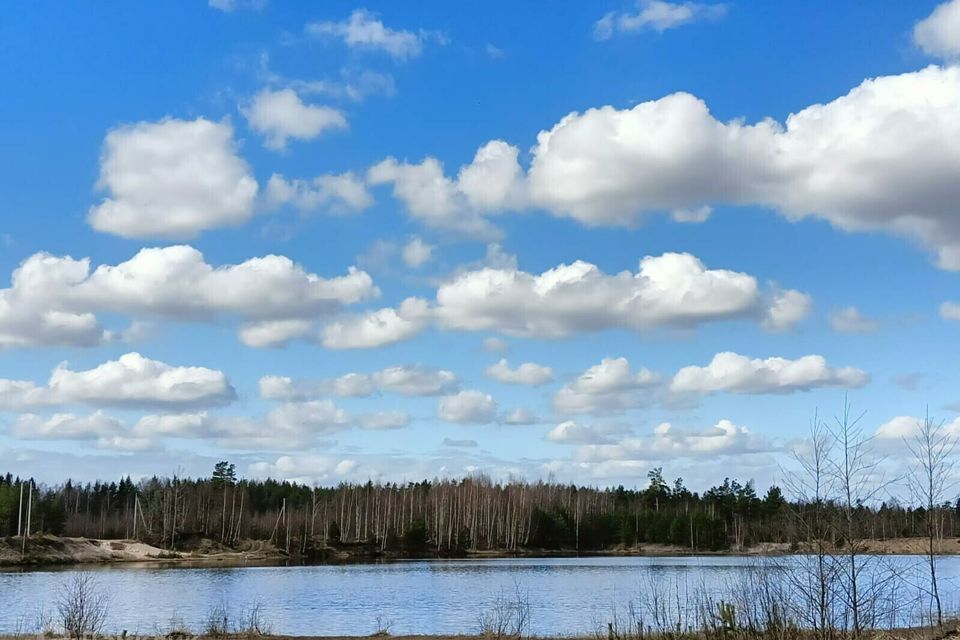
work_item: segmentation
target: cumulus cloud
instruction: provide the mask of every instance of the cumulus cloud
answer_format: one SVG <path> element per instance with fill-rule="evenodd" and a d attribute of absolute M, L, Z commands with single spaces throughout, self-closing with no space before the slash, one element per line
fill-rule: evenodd
<path fill-rule="evenodd" d="M 622 12 L 609 12 L 594 24 L 594 37 L 598 40 L 607 40 L 616 33 L 633 33 L 647 29 L 660 33 L 695 21 L 720 19 L 727 14 L 727 6 L 723 4 L 703 4 L 695 2 L 669 2 L 662 0 L 639 0 L 636 13 Z"/>
<path fill-rule="evenodd" d="M 251 319 L 282 319 L 292 317 L 311 317 L 332 312 L 344 305 L 374 297 L 378 293 L 367 273 L 351 268 L 345 276 L 327 279 L 308 272 L 285 256 L 271 255 L 251 259 L 238 264 L 215 267 L 206 262 L 200 251 L 188 246 L 172 246 L 163 248 L 143 249 L 131 259 L 115 266 L 101 265 L 86 278 L 72 287 L 67 294 L 98 308 L 123 313 L 141 313 L 170 317 L 209 317 L 221 314 L 232 314 Z"/>
<path fill-rule="evenodd" d="M 402 202 L 411 216 L 430 228 L 481 238 L 492 239 L 501 236 L 500 232 L 483 215 L 488 212 L 484 205 L 505 206 L 506 196 L 491 196 L 509 188 L 502 185 L 502 173 L 489 166 L 495 161 L 487 159 L 483 166 L 477 165 L 476 171 L 471 171 L 471 165 L 462 169 L 460 178 L 456 180 L 446 177 L 441 163 L 435 158 L 430 157 L 417 164 L 401 162 L 394 158 L 388 158 L 373 166 L 367 171 L 367 181 L 372 185 L 391 185 L 394 197 Z M 490 145 L 506 144 L 493 141 L 477 152 L 479 158 Z M 515 172 L 519 172 L 520 168 L 516 161 L 516 151 L 512 146 Z M 510 159 L 498 159 L 499 164 L 508 164 Z M 490 191 L 482 190 L 486 186 Z"/>
<path fill-rule="evenodd" d="M 301 140 L 313 140 L 328 130 L 343 129 L 347 127 L 347 119 L 341 111 L 327 106 L 306 104 L 293 89 L 288 88 L 276 90 L 265 89 L 256 94 L 249 102 L 241 107 L 241 111 L 252 129 L 265 137 L 265 146 L 270 149 L 283 150 L 290 139 Z"/>
<path fill-rule="evenodd" d="M 0 379 L 0 409 L 13 411 L 39 407 L 79 403 L 107 407 L 154 407 L 173 409 L 227 404 L 236 398 L 236 393 L 223 372 L 202 367 L 172 366 L 162 362 L 146 358 L 137 353 L 128 353 L 113 361 L 109 361 L 89 370 L 74 371 L 64 362 L 53 370 L 46 387 L 27 381 Z"/>
<path fill-rule="evenodd" d="M 353 415 L 327 399 L 314 399 L 284 402 L 272 408 L 263 416 L 256 418 L 217 415 L 206 412 L 149 415 L 141 417 L 128 433 L 135 437 L 150 440 L 166 438 L 197 439 L 210 441 L 220 447 L 241 450 L 293 451 L 316 446 L 319 438 L 327 437 L 349 429 L 381 430 L 402 428 L 409 424 L 410 417 L 403 411 L 383 411 Z"/>
<path fill-rule="evenodd" d="M 389 28 L 371 12 L 357 8 L 346 21 L 334 22 L 329 21 L 309 23 L 305 29 L 308 34 L 317 37 L 334 37 L 340 39 L 350 48 L 382 51 L 399 60 L 405 60 L 419 56 L 422 50 L 423 39 L 421 34 L 403 30 L 397 30 Z"/>
<path fill-rule="evenodd" d="M 915 26 L 913 32 L 914 41 L 923 51 L 929 55 L 951 61 L 960 60 L 960 0 L 950 0 L 937 6 L 930 16 L 918 22 Z"/>
<path fill-rule="evenodd" d="M 766 452 L 774 449 L 773 445 L 747 428 L 724 419 L 708 429 L 684 429 L 675 427 L 669 423 L 662 423 L 655 428 L 653 434 L 648 436 L 629 436 L 611 444 L 589 444 L 578 447 L 574 453 L 574 459 L 589 463 L 602 463 L 612 461 L 649 461 L 667 458 L 712 458 L 718 456 Z"/>
<path fill-rule="evenodd" d="M 595 265 L 582 261 L 561 265 L 537 275 L 510 268 L 484 268 L 460 274 L 438 288 L 436 314 L 442 326 L 468 330 L 493 330 L 516 336 L 561 337 L 577 332 L 620 328 L 642 331 L 662 327 L 694 327 L 701 323 L 763 314 L 762 299 L 756 279 L 747 274 L 726 270 L 707 269 L 701 261 L 689 254 L 668 253 L 661 256 L 643 258 L 636 274 L 626 271 L 612 275 L 605 274 Z"/>
<path fill-rule="evenodd" d="M 348 458 L 341 458 L 319 455 L 303 455 L 299 456 L 280 456 L 273 462 L 257 462 L 250 465 L 249 470 L 252 477 L 264 479 L 269 478 L 281 478 L 310 485 L 316 485 L 360 477 L 353 475 L 359 472 L 360 467 L 358 461 Z"/>
<path fill-rule="evenodd" d="M 441 398 L 438 404 L 438 417 L 447 422 L 466 424 L 485 424 L 493 421 L 497 411 L 497 405 L 491 395 L 475 390 L 465 390 L 456 394 Z"/>
<path fill-rule="evenodd" d="M 881 231 L 914 240 L 936 252 L 941 268 L 960 271 L 960 222 L 954 207 L 960 196 L 960 159 L 953 151 L 960 139 L 960 67 L 929 67 L 920 71 L 869 79 L 834 101 L 804 107 L 781 123 L 768 119 L 752 124 L 740 119 L 724 122 L 715 119 L 702 99 L 681 92 L 621 110 L 608 106 L 570 113 L 549 129 L 539 132 L 527 174 L 518 171 L 506 153 L 499 154 L 506 171 L 493 172 L 489 192 L 474 184 L 474 193 L 487 193 L 482 209 L 464 206 L 459 181 L 444 176 L 439 162 L 432 158 L 420 165 L 403 165 L 420 176 L 401 180 L 400 164 L 388 160 L 386 181 L 395 183 L 395 195 L 406 203 L 414 217 L 463 220 L 465 208 L 474 230 L 490 224 L 483 213 L 516 208 L 541 209 L 558 216 L 570 217 L 587 226 L 635 226 L 654 212 L 676 212 L 680 218 L 717 204 L 767 206 L 792 221 L 815 217 L 846 231 Z M 509 193 L 519 193 L 520 200 L 497 202 L 491 196 L 503 182 L 503 175 L 511 176 Z M 505 149 L 516 149 L 502 141 L 493 141 Z"/>
<path fill-rule="evenodd" d="M 129 238 L 153 238 L 188 239 L 210 228 L 241 225 L 253 217 L 258 185 L 245 161 L 238 155 L 230 121 L 214 122 L 201 118 L 190 121 L 169 118 L 156 122 L 142 122 L 115 128 L 106 135 L 100 161 L 100 177 L 96 186 L 110 195 L 89 210 L 88 221 L 96 230 Z"/>
<path fill-rule="evenodd" d="M 396 308 L 384 308 L 361 315 L 343 318 L 325 326 L 322 333 L 322 343 L 324 347 L 332 349 L 353 349 L 374 348 L 406 340 L 418 334 L 427 327 L 432 313 L 427 302 L 423 299 L 411 297 L 406 299 Z"/>
<path fill-rule="evenodd" d="M 531 386 L 538 386 L 554 380 L 552 368 L 529 362 L 520 364 L 516 369 L 511 369 L 506 359 L 501 359 L 495 364 L 487 367 L 485 372 L 488 377 L 504 383 Z"/>
<path fill-rule="evenodd" d="M 762 322 L 763 329 L 773 332 L 784 332 L 792 329 L 809 314 L 812 308 L 812 297 L 808 294 L 794 290 L 778 291 L 772 296 L 772 300 L 767 309 Z"/>
<path fill-rule="evenodd" d="M 404 246 L 401 253 L 401 257 L 406 265 L 411 268 L 419 268 L 427 262 L 431 260 L 434 247 L 426 243 L 420 237 L 412 237 Z"/>
<path fill-rule="evenodd" d="M 380 392 L 396 393 L 406 396 L 434 396 L 450 394 L 458 390 L 460 382 L 456 374 L 447 370 L 430 368 L 417 365 L 405 365 L 387 368 L 371 373 L 349 373 L 336 378 L 330 378 L 317 381 L 296 381 L 288 377 L 280 376 L 263 376 L 259 382 L 259 391 L 262 398 L 276 400 L 301 400 L 314 399 L 327 395 L 333 395 L 345 397 L 367 397 Z"/>
<path fill-rule="evenodd" d="M 563 387 L 553 397 L 554 409 L 563 414 L 612 414 L 647 405 L 652 401 L 654 392 L 661 386 L 661 379 L 659 375 L 645 368 L 633 373 L 627 358 L 605 358 L 598 364 L 592 366 L 574 380 Z"/>
<path fill-rule="evenodd" d="M 737 120 L 725 124 L 714 119 L 702 101 L 688 94 L 675 94 L 622 111 L 607 107 L 570 114 L 551 130 L 540 133 L 529 175 L 531 198 L 555 213 L 571 216 L 588 225 L 631 225 L 650 211 L 688 210 L 710 203 L 755 204 L 773 207 L 793 221 L 812 215 L 849 231 L 882 230 L 918 240 L 938 251 L 941 267 L 960 269 L 960 228 L 953 213 L 959 186 L 949 177 L 960 170 L 960 162 L 943 142 L 960 138 L 960 124 L 952 115 L 960 105 L 960 69 L 931 67 L 921 71 L 867 80 L 846 95 L 828 103 L 810 106 L 790 116 L 784 126 L 769 120 L 752 125 Z"/>
<path fill-rule="evenodd" d="M 894 451 L 909 454 L 902 445 L 903 440 L 911 440 L 920 435 L 921 428 L 924 423 L 924 418 L 911 416 L 897 416 L 879 426 L 875 432 L 874 436 L 879 445 L 894 444 L 899 446 L 889 448 Z M 954 438 L 960 436 L 960 417 L 948 422 L 937 422 L 942 434 Z"/>
<path fill-rule="evenodd" d="M 676 393 L 705 394 L 719 392 L 726 392 L 742 394 L 781 394 L 827 387 L 855 388 L 862 387 L 870 378 L 864 371 L 851 367 L 834 368 L 829 366 L 825 358 L 819 355 L 809 355 L 793 360 L 777 357 L 754 359 L 732 352 L 723 352 L 715 355 L 707 367 L 692 366 L 684 367 L 677 372 L 670 385 L 670 390 Z"/>
<path fill-rule="evenodd" d="M 265 191 L 265 203 L 268 209 L 276 209 L 285 205 L 292 206 L 303 213 L 323 212 L 339 215 L 351 214 L 362 211 L 372 206 L 374 201 L 366 186 L 365 182 L 351 172 L 341 174 L 327 174 L 318 176 L 309 181 L 297 179 L 288 180 L 279 174 L 273 174 L 268 181 Z"/>
<path fill-rule="evenodd" d="M 46 418 L 39 415 L 30 413 L 20 415 L 12 425 L 9 431 L 11 435 L 24 439 L 96 440 L 100 438 L 109 438 L 123 433 L 123 423 L 118 420 L 107 415 L 101 411 L 85 416 L 78 416 L 74 414 L 64 413 L 55 414 Z"/>
<path fill-rule="evenodd" d="M 615 441 L 611 436 L 619 430 L 606 429 L 599 427 L 579 424 L 574 421 L 566 421 L 559 424 L 548 432 L 546 439 L 552 442 L 564 444 L 611 444 Z"/>
<path fill-rule="evenodd" d="M 290 341 L 308 336 L 315 330 L 314 323 L 308 319 L 294 319 L 272 320 L 249 322 L 242 324 L 238 332 L 238 336 L 242 343 L 248 346 L 258 348 L 276 348 L 285 347 Z"/>
<path fill-rule="evenodd" d="M 264 346 L 270 342 L 269 335 L 294 333 L 292 325 L 302 326 L 305 320 L 331 316 L 347 305 L 378 296 L 379 292 L 367 273 L 351 268 L 345 276 L 327 279 L 308 272 L 285 256 L 270 255 L 235 264 L 216 267 L 206 262 L 202 254 L 190 246 L 172 246 L 142 250 L 129 260 L 116 265 L 101 265 L 91 272 L 90 260 L 37 253 L 25 260 L 13 273 L 11 288 L 0 290 L 0 346 L 27 346 L 45 344 L 94 345 L 119 337 L 104 330 L 94 314 L 104 312 L 133 316 L 210 321 L 227 315 L 251 323 L 242 332 L 250 344 Z"/>
<path fill-rule="evenodd" d="M 866 317 L 854 306 L 850 306 L 834 311 L 830 317 L 830 324 L 833 330 L 842 333 L 869 333 L 877 330 L 877 323 L 871 319 Z"/>

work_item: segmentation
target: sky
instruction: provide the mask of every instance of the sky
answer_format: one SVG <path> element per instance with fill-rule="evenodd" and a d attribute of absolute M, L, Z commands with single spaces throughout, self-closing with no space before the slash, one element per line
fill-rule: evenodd
<path fill-rule="evenodd" d="M 473 475 L 607 485 L 642 485 L 655 466 L 701 490 L 731 476 L 766 486 L 781 479 L 816 416 L 831 422 L 848 401 L 878 450 L 897 462 L 925 412 L 960 435 L 960 376 L 956 367 L 960 306 L 960 0 L 870 3 L 800 1 L 524 3 L 287 3 L 274 0 L 201 0 L 161 4 L 106 2 L 81 6 L 20 2 L 0 20 L 0 469 L 50 482 L 177 474 L 207 476 L 217 460 L 231 460 L 244 477 L 274 477 L 325 485 L 348 481 L 404 481 Z"/>

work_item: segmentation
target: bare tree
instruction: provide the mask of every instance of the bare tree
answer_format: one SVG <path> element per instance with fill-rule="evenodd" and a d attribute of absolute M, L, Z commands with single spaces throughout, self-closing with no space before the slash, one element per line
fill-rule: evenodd
<path fill-rule="evenodd" d="M 836 454 L 830 461 L 838 495 L 840 517 L 835 526 L 843 545 L 843 568 L 838 574 L 838 583 L 848 617 L 847 624 L 854 638 L 860 638 L 867 627 L 876 621 L 876 606 L 885 589 L 890 586 L 892 576 L 878 570 L 866 571 L 868 563 L 877 560 L 864 553 L 863 535 L 858 528 L 857 514 L 867 504 L 874 502 L 889 484 L 880 473 L 881 458 L 875 457 L 872 447 L 872 438 L 866 435 L 860 425 L 864 412 L 853 417 L 851 406 L 845 396 L 841 415 L 836 417 L 830 433 L 836 444 Z M 869 576 L 869 583 L 864 581 Z"/>
<path fill-rule="evenodd" d="M 793 515 L 798 525 L 798 532 L 803 536 L 809 555 L 798 556 L 796 562 L 801 564 L 801 571 L 786 574 L 793 583 L 792 587 L 800 596 L 801 602 L 795 604 L 799 609 L 798 613 L 816 633 L 820 640 L 832 637 L 835 626 L 833 600 L 833 585 L 835 581 L 836 563 L 828 539 L 832 532 L 825 505 L 831 498 L 834 491 L 831 460 L 835 443 L 833 436 L 815 412 L 807 443 L 793 452 L 794 461 L 798 467 L 797 471 L 782 471 L 786 487 L 794 496 L 796 501 L 792 507 Z"/>
<path fill-rule="evenodd" d="M 67 581 L 62 584 L 57 601 L 57 608 L 63 628 L 67 636 L 76 640 L 95 636 L 101 631 L 106 620 L 107 612 L 107 605 L 105 596 L 100 591 L 97 583 L 91 575 L 86 573 L 76 573 Z"/>
<path fill-rule="evenodd" d="M 925 507 L 927 542 L 926 557 L 929 573 L 929 593 L 931 601 L 931 615 L 935 612 L 937 626 L 943 628 L 943 610 L 938 582 L 938 556 L 943 536 L 943 504 L 949 479 L 955 466 L 952 456 L 957 446 L 957 438 L 945 430 L 942 422 L 934 422 L 927 411 L 923 421 L 918 424 L 918 431 L 912 439 L 903 439 L 912 455 L 914 464 L 907 476 L 909 487 L 915 499 Z"/>

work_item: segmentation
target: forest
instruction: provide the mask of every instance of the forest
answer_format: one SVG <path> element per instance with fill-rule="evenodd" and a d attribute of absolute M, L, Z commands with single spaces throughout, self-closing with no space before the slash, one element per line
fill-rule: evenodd
<path fill-rule="evenodd" d="M 31 533 L 107 539 L 140 539 L 168 549 L 184 549 L 204 538 L 232 547 L 246 540 L 269 540 L 287 552 L 302 554 L 332 546 L 359 545 L 373 552 L 413 555 L 456 555 L 471 551 L 563 550 L 585 552 L 668 543 L 694 551 L 742 549 L 761 542 L 798 543 L 807 539 L 802 516 L 816 507 L 826 518 L 842 516 L 843 505 L 830 499 L 816 502 L 787 498 L 777 485 L 758 495 L 752 482 L 729 479 L 701 493 L 690 491 L 680 477 L 669 483 L 660 468 L 649 471 L 647 486 L 638 489 L 581 487 L 550 482 L 494 482 L 482 476 L 401 484 L 388 483 L 344 484 L 333 487 L 313 487 L 288 481 L 239 479 L 232 463 L 220 462 L 208 478 L 154 477 L 135 482 L 128 477 L 115 482 L 76 483 L 69 480 L 52 487 L 8 475 L 0 476 L 0 536 L 12 536 L 24 530 L 28 499 L 31 505 Z M 927 535 L 928 509 L 888 500 L 872 506 L 854 506 L 855 536 L 867 538 L 921 537 Z M 960 501 L 937 507 L 945 536 L 960 530 Z M 844 534 L 829 530 L 835 544 Z"/>

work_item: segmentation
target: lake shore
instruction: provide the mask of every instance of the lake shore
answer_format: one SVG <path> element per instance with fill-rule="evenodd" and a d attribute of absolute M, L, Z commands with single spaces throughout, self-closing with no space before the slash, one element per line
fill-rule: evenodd
<path fill-rule="evenodd" d="M 134 540 L 113 540 L 61 537 L 44 535 L 31 537 L 24 546 L 21 538 L 0 538 L 0 567 L 23 567 L 136 563 L 152 563 L 168 565 L 223 566 L 272 565 L 288 563 L 335 563 L 370 562 L 412 559 L 470 559 L 594 557 L 721 556 L 784 556 L 806 551 L 803 545 L 791 548 L 788 543 L 762 543 L 739 550 L 692 550 L 687 547 L 657 544 L 648 544 L 582 552 L 571 549 L 468 550 L 456 555 L 417 554 L 413 555 L 382 553 L 361 544 L 343 544 L 315 550 L 309 555 L 289 554 L 266 541 L 246 541 L 235 547 L 228 547 L 209 540 L 201 540 L 186 549 L 169 550 Z M 882 555 L 913 555 L 926 553 L 927 541 L 922 538 L 900 538 L 887 540 L 864 540 L 861 552 Z M 942 555 L 960 555 L 960 539 L 948 538 L 939 543 L 938 553 Z"/>

